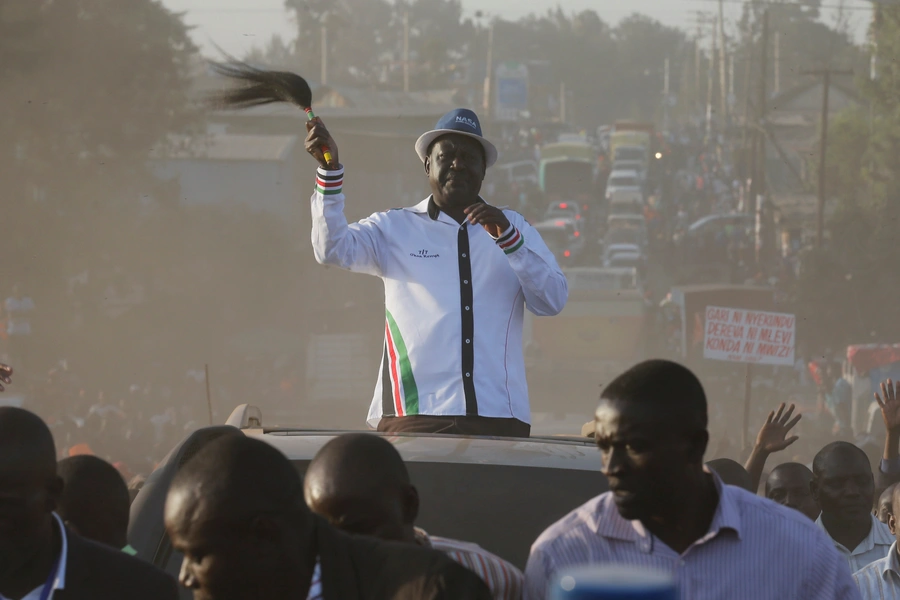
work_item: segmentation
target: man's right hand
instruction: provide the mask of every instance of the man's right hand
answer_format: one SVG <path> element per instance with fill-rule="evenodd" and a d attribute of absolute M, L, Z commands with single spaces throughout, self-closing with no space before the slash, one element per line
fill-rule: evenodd
<path fill-rule="evenodd" d="M 876 392 L 874 396 L 880 408 L 885 425 L 886 431 L 895 433 L 900 431 L 900 382 L 895 383 L 889 379 L 881 383 L 881 396 Z"/>
<path fill-rule="evenodd" d="M 307 136 L 305 142 L 305 148 L 308 153 L 313 156 L 322 168 L 329 170 L 336 170 L 340 164 L 338 154 L 338 148 L 336 143 L 319 117 L 306 123 L 307 131 Z M 329 151 L 332 159 L 330 163 L 325 160 L 324 153 L 325 148 Z"/>

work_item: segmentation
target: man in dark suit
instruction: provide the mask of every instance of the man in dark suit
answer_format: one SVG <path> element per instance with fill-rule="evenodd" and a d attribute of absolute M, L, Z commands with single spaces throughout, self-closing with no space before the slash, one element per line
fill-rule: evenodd
<path fill-rule="evenodd" d="M 341 600 L 367 599 L 396 600 L 491 599 L 490 593 L 482 580 L 440 552 L 412 545 L 344 534 L 312 514 L 304 503 L 302 482 L 297 471 L 283 454 L 263 441 L 237 434 L 221 437 L 205 447 L 178 472 L 170 486 L 165 509 L 165 524 L 174 548 L 185 555 L 180 577 L 182 585 L 193 590 L 196 600 L 251 600 L 270 598 Z"/>
<path fill-rule="evenodd" d="M 177 600 L 177 586 L 172 578 L 154 567 L 122 552 L 86 540 L 67 530 L 54 511 L 63 489 L 63 482 L 57 474 L 56 451 L 50 430 L 38 416 L 20 408 L 0 407 L 0 600 Z"/>

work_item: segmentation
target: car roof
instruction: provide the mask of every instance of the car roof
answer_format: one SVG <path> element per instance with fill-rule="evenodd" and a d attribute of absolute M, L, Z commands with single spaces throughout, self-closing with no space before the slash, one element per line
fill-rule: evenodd
<path fill-rule="evenodd" d="M 406 462 L 429 462 L 467 464 L 479 464 L 598 471 L 600 467 L 600 457 L 592 441 L 586 438 L 580 441 L 564 438 L 490 438 L 440 434 L 398 433 L 385 434 L 373 431 L 363 432 L 380 436 L 393 444 Z M 319 431 L 246 429 L 244 433 L 249 436 L 262 439 L 279 450 L 293 461 L 309 461 L 331 439 L 354 431 L 342 430 Z"/>
<path fill-rule="evenodd" d="M 248 436 L 264 440 L 294 461 L 310 461 L 323 445 L 334 438 L 347 433 L 366 433 L 381 436 L 392 443 L 406 462 L 431 462 L 465 464 L 482 464 L 591 471 L 599 471 L 600 457 L 593 440 L 579 435 L 563 436 L 538 436 L 527 438 L 516 438 L 415 433 L 381 433 L 370 430 L 312 429 L 281 427 L 268 428 L 261 425 L 262 417 L 260 409 L 249 405 L 239 405 L 226 422 L 240 429 Z"/>

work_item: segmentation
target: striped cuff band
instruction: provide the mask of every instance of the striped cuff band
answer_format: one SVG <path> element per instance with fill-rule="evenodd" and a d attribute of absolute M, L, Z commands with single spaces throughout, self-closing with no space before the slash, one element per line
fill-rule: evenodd
<path fill-rule="evenodd" d="M 316 179 L 315 191 L 320 194 L 327 196 L 341 194 L 342 192 L 343 177 L 344 173 L 343 168 L 336 170 L 326 170 L 318 167 Z"/>
<path fill-rule="evenodd" d="M 511 226 L 500 238 L 496 240 L 497 245 L 508 255 L 513 253 L 519 249 L 524 243 L 524 238 L 517 228 Z"/>

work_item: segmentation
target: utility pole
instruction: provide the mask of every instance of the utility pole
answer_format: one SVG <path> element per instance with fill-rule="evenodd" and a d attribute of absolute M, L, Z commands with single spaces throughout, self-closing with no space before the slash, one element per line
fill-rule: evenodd
<path fill-rule="evenodd" d="M 405 11 L 403 17 L 404 38 L 403 39 L 403 89 L 404 93 L 409 93 L 409 15 L 408 11 Z"/>
<path fill-rule="evenodd" d="M 567 115 L 566 106 L 566 86 L 564 80 L 560 84 L 560 97 L 559 101 L 560 109 L 560 122 L 565 124 Z"/>
<path fill-rule="evenodd" d="M 718 38 L 715 19 L 711 23 L 713 27 L 711 45 L 710 59 L 707 71 L 707 83 L 706 116 L 705 142 L 708 143 L 711 138 L 712 130 L 713 97 L 715 64 L 717 52 L 717 44 Z"/>
<path fill-rule="evenodd" d="M 489 119 L 491 112 L 490 108 L 491 104 L 492 78 L 493 49 L 494 39 L 494 22 L 492 22 L 488 32 L 488 43 L 486 69 L 486 74 L 484 83 L 483 100 L 483 111 L 485 119 Z"/>
<path fill-rule="evenodd" d="M 767 73 L 768 53 L 769 15 L 768 10 L 764 10 L 762 27 L 760 77 L 757 89 L 757 117 L 756 122 L 757 126 L 764 126 L 766 115 L 767 93 Z M 751 195 L 751 204 L 756 201 L 756 196 L 765 194 L 765 171 L 766 141 L 757 128 L 754 133 L 754 156 L 755 168 L 752 176 Z"/>
<path fill-rule="evenodd" d="M 780 92 L 780 31 L 776 30 L 774 33 L 774 50 L 773 65 L 774 71 L 773 94 L 777 96 Z"/>
<path fill-rule="evenodd" d="M 817 235 L 816 242 L 817 248 L 821 248 L 823 244 L 824 232 L 824 212 L 826 196 L 826 167 L 827 145 L 829 98 L 829 92 L 832 75 L 853 75 L 853 70 L 843 70 L 823 69 L 819 70 L 800 71 L 801 75 L 811 75 L 823 78 L 823 97 L 821 121 L 820 157 L 819 162 L 818 185 L 817 228 Z"/>
<path fill-rule="evenodd" d="M 668 132 L 669 112 L 670 77 L 670 61 L 668 57 L 664 60 L 664 79 L 663 102 L 663 131 Z"/>
<path fill-rule="evenodd" d="M 696 102 L 698 106 L 702 104 L 702 96 L 700 80 L 700 66 L 702 54 L 701 48 L 702 34 L 702 26 L 700 18 L 700 13 L 698 13 L 697 26 L 697 36 L 695 41 L 694 76 L 694 87 L 696 98 Z"/>
<path fill-rule="evenodd" d="M 321 30 L 321 85 L 326 86 L 329 78 L 327 78 L 328 72 L 328 36 L 327 19 L 321 23 L 320 32 Z"/>
<path fill-rule="evenodd" d="M 728 123 L 727 85 L 726 64 L 726 55 L 727 53 L 725 35 L 723 0 L 719 0 L 718 5 L 718 26 L 717 30 L 719 42 L 719 76 L 720 98 L 720 120 L 723 125 Z"/>

